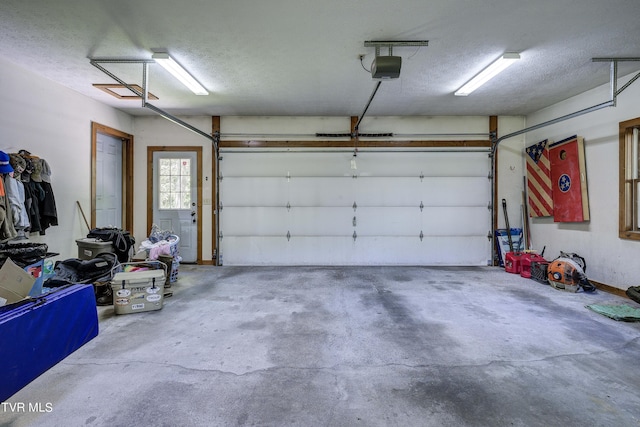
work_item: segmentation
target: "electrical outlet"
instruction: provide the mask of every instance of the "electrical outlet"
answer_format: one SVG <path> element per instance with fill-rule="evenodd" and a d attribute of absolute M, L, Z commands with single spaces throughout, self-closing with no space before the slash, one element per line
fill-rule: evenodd
<path fill-rule="evenodd" d="M 203 204 L 206 205 L 210 205 L 211 203 L 211 199 L 209 198 L 204 198 L 203 200 Z"/>

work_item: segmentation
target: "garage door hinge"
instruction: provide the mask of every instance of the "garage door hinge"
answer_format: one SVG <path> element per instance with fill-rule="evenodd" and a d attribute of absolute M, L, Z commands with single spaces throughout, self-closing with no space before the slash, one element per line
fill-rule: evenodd
<path fill-rule="evenodd" d="M 421 202 L 419 207 L 421 212 L 423 211 L 424 207 L 424 205 L 422 201 Z"/>
<path fill-rule="evenodd" d="M 353 227 L 356 227 L 357 223 L 357 221 L 356 216 L 354 216 L 352 221 Z"/>
<path fill-rule="evenodd" d="M 352 236 L 354 241 L 355 242 L 357 238 L 357 234 L 356 231 L 354 231 Z"/>
<path fill-rule="evenodd" d="M 487 206 L 488 210 L 492 210 L 492 204 L 491 203 Z"/>
<path fill-rule="evenodd" d="M 421 241 L 422 241 L 424 237 L 424 236 L 422 229 L 419 236 L 420 240 Z"/>
<path fill-rule="evenodd" d="M 223 181 L 224 178 L 221 174 L 218 178 L 218 181 L 221 181 L 219 182 Z"/>
<path fill-rule="evenodd" d="M 493 179 L 493 175 L 491 173 L 486 177 L 490 180 Z"/>
<path fill-rule="evenodd" d="M 223 234 L 221 231 L 219 234 L 219 239 L 222 240 L 223 238 Z"/>
<path fill-rule="evenodd" d="M 286 176 L 287 180 L 287 182 L 290 182 L 291 176 L 289 171 L 288 171 Z"/>
<path fill-rule="evenodd" d="M 219 210 L 222 211 L 223 209 L 223 205 L 221 201 L 219 203 Z"/>
<path fill-rule="evenodd" d="M 290 231 L 288 231 L 286 237 L 287 237 L 287 241 L 290 241 L 291 236 Z"/>
<path fill-rule="evenodd" d="M 290 212 L 291 207 L 290 203 L 288 202 L 286 206 L 288 212 L 289 210 Z"/>
<path fill-rule="evenodd" d="M 422 182 L 424 178 L 424 173 L 423 175 L 422 171 L 419 177 L 421 182 Z"/>
<path fill-rule="evenodd" d="M 492 241 L 490 240 L 492 240 L 492 235 L 490 230 L 487 235 L 488 240 Z"/>
<path fill-rule="evenodd" d="M 357 207 L 357 205 L 355 201 L 354 202 L 352 208 L 354 209 L 354 213 L 356 211 Z"/>

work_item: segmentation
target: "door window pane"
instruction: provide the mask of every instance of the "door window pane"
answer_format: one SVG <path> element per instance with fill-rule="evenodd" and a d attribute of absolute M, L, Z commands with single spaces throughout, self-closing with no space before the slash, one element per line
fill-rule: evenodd
<path fill-rule="evenodd" d="M 190 159 L 184 159 L 180 158 L 170 159 L 159 159 L 159 209 L 189 209 L 191 205 L 190 176 L 190 172 L 191 168 Z"/>

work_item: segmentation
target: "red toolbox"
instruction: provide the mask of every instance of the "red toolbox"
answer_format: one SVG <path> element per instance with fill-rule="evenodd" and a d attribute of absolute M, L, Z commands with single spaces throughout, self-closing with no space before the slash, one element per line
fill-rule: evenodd
<path fill-rule="evenodd" d="M 523 253 L 520 260 L 521 268 L 520 273 L 522 277 L 527 278 L 531 278 L 532 274 L 531 269 L 532 263 L 535 262 L 540 264 L 543 263 L 547 263 L 544 257 L 539 254 L 531 252 Z"/>
<path fill-rule="evenodd" d="M 506 252 L 505 255 L 505 271 L 509 273 L 520 274 L 521 270 L 521 261 L 523 254 L 522 252 Z"/>

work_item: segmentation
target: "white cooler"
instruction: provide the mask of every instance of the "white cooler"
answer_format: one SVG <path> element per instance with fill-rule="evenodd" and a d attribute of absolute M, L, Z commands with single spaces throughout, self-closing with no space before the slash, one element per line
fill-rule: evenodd
<path fill-rule="evenodd" d="M 128 272 L 120 272 L 115 274 L 111 282 L 113 297 L 114 310 L 116 314 L 125 314 L 157 310 L 161 309 L 163 305 L 165 276 L 164 270 L 158 269 Z"/>

